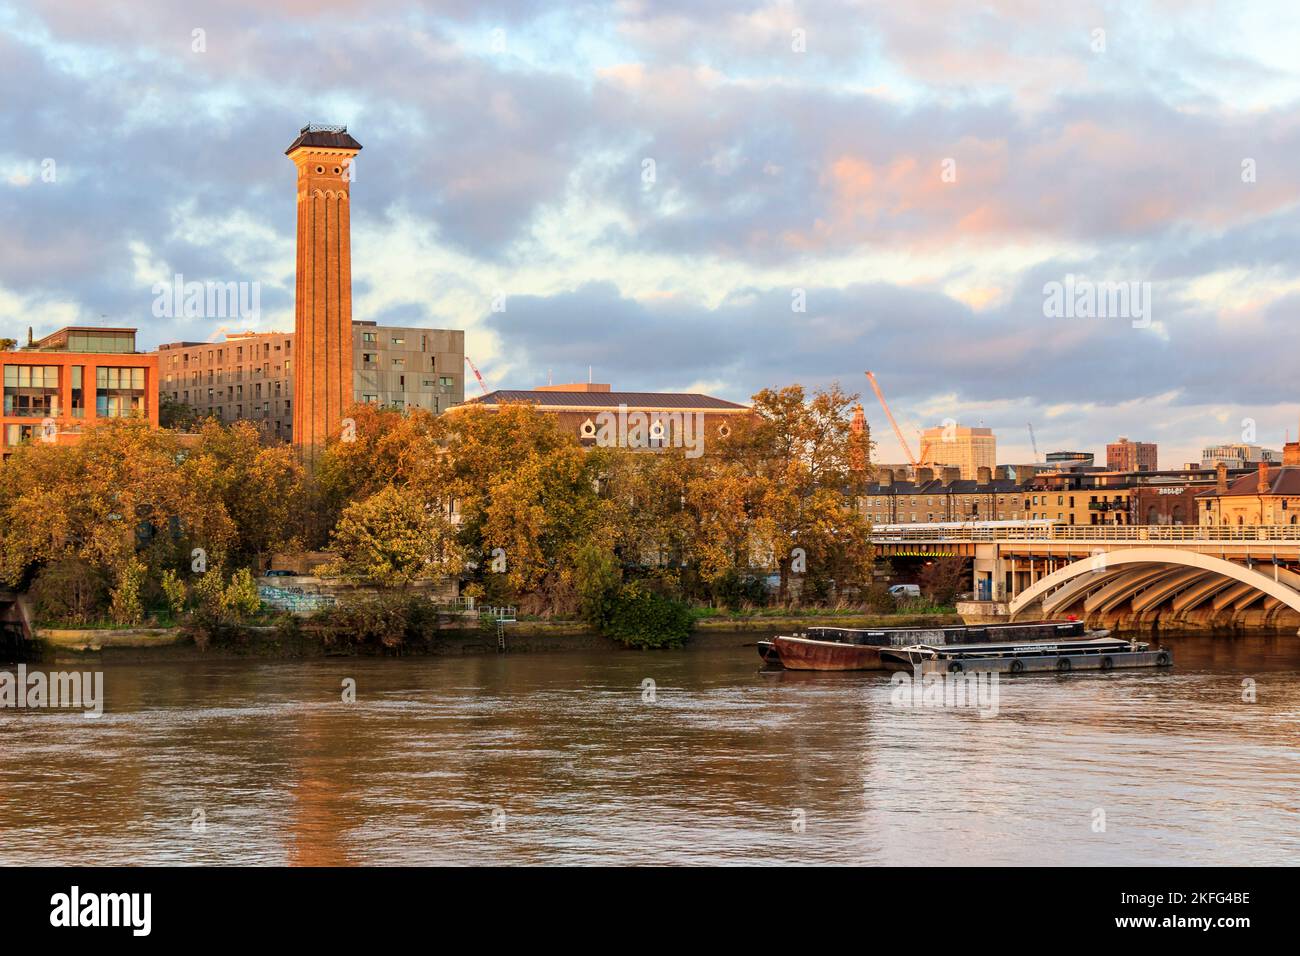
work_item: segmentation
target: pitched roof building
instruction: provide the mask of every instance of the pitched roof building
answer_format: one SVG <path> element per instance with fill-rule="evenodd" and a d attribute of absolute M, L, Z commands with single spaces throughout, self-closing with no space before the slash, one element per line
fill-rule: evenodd
<path fill-rule="evenodd" d="M 1256 471 L 1230 479 L 1225 464 L 1219 463 L 1216 486 L 1198 495 L 1200 523 L 1204 525 L 1300 525 L 1300 441 L 1285 444 L 1282 466 L 1271 465 L 1265 461 L 1260 462 Z"/>
<path fill-rule="evenodd" d="M 638 448 L 684 447 L 702 453 L 710 439 L 730 434 L 731 422 L 735 417 L 751 413 L 749 406 L 698 393 L 673 393 L 612 390 L 608 383 L 571 383 L 524 390 L 501 389 L 468 400 L 448 410 L 452 414 L 468 408 L 483 407 L 494 410 L 511 403 L 529 404 L 558 418 L 561 427 L 575 434 L 585 446 L 616 446 Z"/>

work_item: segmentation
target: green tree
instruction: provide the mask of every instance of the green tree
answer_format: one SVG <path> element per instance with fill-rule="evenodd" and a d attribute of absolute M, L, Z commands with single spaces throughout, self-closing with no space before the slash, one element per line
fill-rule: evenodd
<path fill-rule="evenodd" d="M 198 411 L 189 404 L 172 400 L 169 396 L 161 395 L 159 405 L 159 419 L 161 427 L 184 432 L 190 432 L 195 431 L 203 420 Z"/>
<path fill-rule="evenodd" d="M 683 602 L 657 594 L 640 582 L 631 582 L 621 589 L 612 609 L 606 633 L 627 646 L 645 649 L 680 647 L 689 638 L 693 625 L 693 619 L 689 607 Z"/>
<path fill-rule="evenodd" d="M 241 622 L 253 616 L 259 610 L 261 603 L 257 585 L 249 569 L 242 566 L 234 572 L 223 594 L 223 605 L 227 613 L 237 622 Z"/>
<path fill-rule="evenodd" d="M 387 587 L 406 586 L 421 578 L 458 574 L 463 565 L 463 558 L 450 524 L 442 511 L 432 507 L 414 490 L 388 485 L 366 498 L 346 507 L 332 535 L 332 545 L 337 555 L 335 560 L 321 569 L 322 573 Z"/>
<path fill-rule="evenodd" d="M 114 623 L 126 626 L 138 626 L 143 618 L 143 607 L 141 593 L 147 570 L 146 566 L 136 558 L 132 557 L 127 560 L 120 573 L 117 585 L 112 591 L 110 612 Z"/>
<path fill-rule="evenodd" d="M 160 583 L 168 609 L 173 621 L 179 621 L 184 614 L 188 599 L 188 587 L 174 569 L 166 569 L 162 575 Z"/>
<path fill-rule="evenodd" d="M 621 573 L 617 560 L 612 552 L 594 543 L 588 543 L 578 550 L 575 557 L 575 583 L 580 602 L 579 608 L 582 618 L 592 626 L 602 630 L 608 626 L 616 605 L 621 582 Z"/>

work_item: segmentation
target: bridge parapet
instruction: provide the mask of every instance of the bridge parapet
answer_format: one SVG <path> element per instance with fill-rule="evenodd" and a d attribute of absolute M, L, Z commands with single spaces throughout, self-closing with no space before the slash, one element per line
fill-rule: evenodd
<path fill-rule="evenodd" d="M 990 542 L 1136 542 L 1220 544 L 1224 543 L 1259 542 L 1300 543 L 1300 525 L 1210 526 L 1192 525 L 1108 526 L 1067 525 L 1018 527 L 982 527 L 977 524 L 962 528 L 918 526 L 873 528 L 871 538 L 874 543 L 891 544 Z"/>

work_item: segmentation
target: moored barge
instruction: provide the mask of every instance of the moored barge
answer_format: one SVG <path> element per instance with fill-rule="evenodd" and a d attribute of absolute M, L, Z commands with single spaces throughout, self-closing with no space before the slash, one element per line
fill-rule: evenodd
<path fill-rule="evenodd" d="M 773 649 L 780 663 L 785 669 L 836 671 L 885 669 L 881 654 L 884 649 L 922 645 L 934 647 L 991 643 L 1001 644 L 1105 636 L 1106 631 L 1088 632 L 1082 621 L 1046 621 L 1020 624 L 964 625 L 945 627 L 858 628 L 812 627 L 799 635 L 774 637 L 768 650 L 759 641 L 759 651 L 765 661 L 770 661 L 769 655 Z"/>
<path fill-rule="evenodd" d="M 1161 667 L 1172 665 L 1172 653 L 1167 649 L 1151 650 L 1147 643 L 1105 637 L 1070 641 L 1047 641 L 1024 643 L 894 647 L 882 649 L 882 661 L 887 669 L 904 669 L 922 673 L 998 672 L 1011 674 L 1054 671 L 1062 674 L 1075 670 L 1109 670 L 1118 668 Z"/>

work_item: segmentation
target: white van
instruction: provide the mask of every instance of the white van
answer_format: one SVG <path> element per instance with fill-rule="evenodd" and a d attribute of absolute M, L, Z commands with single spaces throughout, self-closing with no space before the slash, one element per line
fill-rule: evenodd
<path fill-rule="evenodd" d="M 916 598 L 920 598 L 921 594 L 919 585 L 913 584 L 896 584 L 889 587 L 889 594 L 896 600 L 902 600 Z"/>

